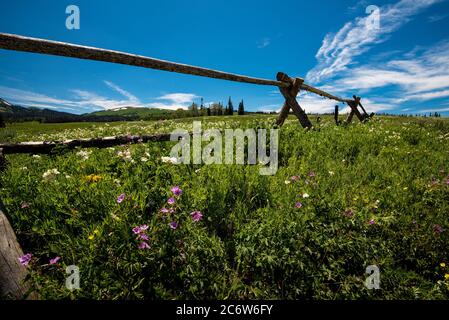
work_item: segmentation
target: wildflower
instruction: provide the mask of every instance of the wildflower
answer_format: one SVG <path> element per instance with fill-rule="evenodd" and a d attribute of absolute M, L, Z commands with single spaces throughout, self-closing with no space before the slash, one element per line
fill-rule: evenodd
<path fill-rule="evenodd" d="M 141 231 L 145 231 L 149 228 L 148 225 L 143 225 L 139 226 L 139 227 Z"/>
<path fill-rule="evenodd" d="M 449 280 L 449 273 L 446 273 L 444 276 L 445 280 Z"/>
<path fill-rule="evenodd" d="M 194 211 L 190 213 L 191 218 L 192 216 L 193 221 L 197 222 L 202 219 L 203 215 L 200 211 Z"/>
<path fill-rule="evenodd" d="M 89 235 L 88 238 L 89 240 L 93 240 L 94 239 L 94 235 L 92 234 L 93 235 Z"/>
<path fill-rule="evenodd" d="M 161 208 L 160 211 L 161 213 L 166 214 L 173 213 L 174 211 L 171 207 L 170 209 L 163 207 L 165 208 Z"/>
<path fill-rule="evenodd" d="M 120 203 L 125 199 L 125 194 L 123 193 L 119 195 L 117 199 L 117 203 L 121 204 Z"/>
<path fill-rule="evenodd" d="M 375 221 L 373 218 L 369 220 L 368 223 L 369 225 L 373 225 L 377 223 Z"/>
<path fill-rule="evenodd" d="M 287 185 L 291 183 L 291 181 L 287 180 L 286 180 L 283 182 Z"/>
<path fill-rule="evenodd" d="M 89 175 L 85 177 L 87 182 L 91 183 L 95 183 L 100 181 L 102 178 L 101 176 L 93 174 Z"/>
<path fill-rule="evenodd" d="M 56 176 L 60 174 L 60 172 L 56 169 L 50 169 L 45 172 L 42 177 L 46 180 L 49 181 L 49 180 L 53 180 Z"/>
<path fill-rule="evenodd" d="M 176 196 L 178 197 L 179 196 L 182 194 L 182 191 L 179 186 L 175 186 L 171 188 L 172 193 Z"/>
<path fill-rule="evenodd" d="M 117 152 L 117 155 L 123 159 L 124 160 L 128 162 L 133 162 L 132 155 L 131 157 L 131 153 L 127 148 L 126 150 Z"/>
<path fill-rule="evenodd" d="M 29 204 L 26 202 L 22 202 L 21 205 L 21 209 L 24 209 L 29 208 Z"/>
<path fill-rule="evenodd" d="M 354 215 L 354 211 L 352 210 L 346 210 L 344 213 L 345 216 L 348 217 L 353 217 Z"/>
<path fill-rule="evenodd" d="M 83 150 L 82 150 L 78 152 L 77 151 L 77 156 L 80 156 L 83 160 L 87 160 L 88 159 L 90 154 L 91 154 L 91 152 Z"/>
<path fill-rule="evenodd" d="M 141 159 L 141 162 L 147 162 L 148 160 L 149 159 L 145 157 L 141 157 L 140 161 Z"/>
<path fill-rule="evenodd" d="M 171 229 L 175 230 L 177 229 L 179 225 L 178 222 L 174 221 L 171 221 L 169 225 Z"/>
<path fill-rule="evenodd" d="M 173 205 L 175 203 L 175 199 L 172 197 L 168 199 L 167 203 L 171 205 Z"/>
<path fill-rule="evenodd" d="M 296 202 L 295 205 L 296 208 L 301 208 L 303 206 L 301 202 Z"/>
<path fill-rule="evenodd" d="M 62 258 L 58 256 L 54 257 L 56 258 L 50 259 L 49 264 L 52 265 L 56 264 L 56 263 Z"/>
<path fill-rule="evenodd" d="M 133 233 L 136 234 L 140 234 L 141 232 L 140 226 L 139 228 L 138 226 L 133 228 L 132 229 Z"/>
<path fill-rule="evenodd" d="M 335 174 L 333 171 L 328 171 L 329 175 L 332 176 Z"/>
<path fill-rule="evenodd" d="M 36 159 L 38 159 L 42 157 L 39 155 L 33 155 L 32 157 Z"/>
<path fill-rule="evenodd" d="M 179 163 L 177 158 L 175 157 L 161 157 L 161 161 L 165 163 L 176 164 L 178 164 Z"/>
<path fill-rule="evenodd" d="M 148 235 L 144 234 L 140 234 L 142 235 L 139 235 L 139 238 L 145 241 L 148 241 L 149 239 Z"/>
<path fill-rule="evenodd" d="M 148 243 L 143 241 L 144 242 L 141 242 L 138 246 L 139 249 L 142 250 L 146 249 L 150 249 L 150 247 Z"/>
<path fill-rule="evenodd" d="M 309 194 L 305 193 L 303 193 L 302 196 L 304 198 L 309 198 Z"/>
<path fill-rule="evenodd" d="M 443 261 L 441 264 L 440 262 L 440 267 L 443 268 L 447 267 L 446 266 L 446 265 Z"/>
<path fill-rule="evenodd" d="M 26 266 L 28 265 L 32 258 L 32 254 L 30 253 L 28 253 L 24 255 L 19 258 L 19 261 L 21 265 Z"/>
<path fill-rule="evenodd" d="M 441 225 L 438 224 L 434 224 L 433 229 L 436 234 L 441 234 L 444 230 Z"/>
<path fill-rule="evenodd" d="M 315 172 L 311 171 L 308 173 L 309 178 L 310 177 L 315 177 L 316 176 Z"/>
<path fill-rule="evenodd" d="M 291 181 L 298 181 L 299 180 L 299 176 L 295 176 L 297 175 L 291 177 Z"/>

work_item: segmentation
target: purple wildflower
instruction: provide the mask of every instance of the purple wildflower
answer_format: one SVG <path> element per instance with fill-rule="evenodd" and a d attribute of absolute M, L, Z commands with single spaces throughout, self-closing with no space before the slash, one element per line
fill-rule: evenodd
<path fill-rule="evenodd" d="M 171 221 L 169 225 L 171 229 L 175 230 L 177 229 L 179 225 L 178 222 L 174 221 Z"/>
<path fill-rule="evenodd" d="M 295 205 L 296 208 L 300 208 L 304 205 L 300 202 L 296 202 Z"/>
<path fill-rule="evenodd" d="M 203 216 L 203 214 L 199 211 L 193 211 L 195 212 L 191 212 L 190 215 L 192 217 L 193 221 L 197 222 L 201 220 Z"/>
<path fill-rule="evenodd" d="M 377 223 L 375 221 L 373 218 L 369 220 L 368 223 L 369 225 L 373 225 Z"/>
<path fill-rule="evenodd" d="M 171 188 L 172 193 L 176 196 L 179 197 L 182 193 L 182 191 L 179 186 L 175 186 Z"/>
<path fill-rule="evenodd" d="M 299 176 L 295 176 L 297 175 L 291 177 L 291 181 L 298 181 L 299 180 Z"/>
<path fill-rule="evenodd" d="M 148 241 L 149 239 L 148 235 L 144 234 L 140 234 L 139 237 L 141 240 Z"/>
<path fill-rule="evenodd" d="M 150 247 L 148 243 L 143 241 L 144 242 L 141 242 L 138 246 L 139 249 L 142 250 L 146 249 L 150 249 Z"/>
<path fill-rule="evenodd" d="M 444 232 L 444 230 L 441 225 L 437 224 L 434 224 L 433 229 L 436 234 L 442 234 L 440 233 Z"/>
<path fill-rule="evenodd" d="M 62 258 L 58 256 L 54 257 L 56 258 L 50 259 L 49 264 L 52 265 L 56 264 L 56 263 Z"/>
<path fill-rule="evenodd" d="M 19 263 L 20 261 L 21 265 L 26 266 L 28 265 L 32 258 L 32 254 L 30 253 L 28 253 L 19 258 Z"/>
<path fill-rule="evenodd" d="M 172 198 L 169 198 L 167 202 L 169 205 L 173 205 L 175 202 L 175 198 L 171 197 Z"/>
<path fill-rule="evenodd" d="M 118 196 L 117 200 L 117 204 L 118 202 L 119 204 L 125 199 L 125 195 L 123 192 L 122 194 Z"/>
<path fill-rule="evenodd" d="M 308 173 L 309 178 L 310 177 L 315 177 L 316 176 L 315 172 L 311 171 Z"/>
<path fill-rule="evenodd" d="M 141 231 L 140 227 L 136 226 L 137 227 L 132 228 L 133 233 L 136 234 L 140 234 L 141 232 Z"/>
<path fill-rule="evenodd" d="M 174 211 L 171 207 L 170 209 L 163 207 L 165 208 L 161 208 L 160 211 L 160 212 L 166 214 L 175 212 Z"/>

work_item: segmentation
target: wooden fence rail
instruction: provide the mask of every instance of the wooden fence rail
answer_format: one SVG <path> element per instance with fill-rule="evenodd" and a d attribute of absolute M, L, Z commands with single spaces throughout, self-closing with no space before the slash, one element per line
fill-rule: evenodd
<path fill-rule="evenodd" d="M 167 61 L 123 52 L 48 40 L 21 36 L 12 34 L 0 33 L 0 48 L 3 49 L 37 53 L 108 62 L 161 70 L 225 80 L 262 85 L 278 86 L 286 101 L 277 121 L 278 125 L 282 125 L 291 108 L 298 118 L 303 127 L 311 128 L 312 124 L 303 110 L 296 101 L 296 97 L 300 90 L 308 91 L 321 96 L 327 98 L 348 104 L 355 113 L 353 106 L 356 100 L 341 98 L 309 85 L 305 84 L 303 78 L 291 78 L 283 73 L 278 73 L 277 80 L 271 80 L 251 77 L 214 70 L 201 67 Z M 360 104 L 356 103 L 356 109 Z"/>

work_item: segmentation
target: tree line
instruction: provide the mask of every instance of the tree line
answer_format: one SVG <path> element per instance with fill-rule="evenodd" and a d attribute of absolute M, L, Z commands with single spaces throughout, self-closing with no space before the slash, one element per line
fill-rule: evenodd
<path fill-rule="evenodd" d="M 191 116 L 215 116 L 230 115 L 230 116 L 234 115 L 235 109 L 231 98 L 230 96 L 227 103 L 225 107 L 221 102 L 209 104 L 206 108 L 203 98 L 201 98 L 200 106 L 194 102 L 190 105 L 188 110 Z M 244 103 L 242 99 L 239 103 L 237 110 L 237 115 L 245 115 Z"/>

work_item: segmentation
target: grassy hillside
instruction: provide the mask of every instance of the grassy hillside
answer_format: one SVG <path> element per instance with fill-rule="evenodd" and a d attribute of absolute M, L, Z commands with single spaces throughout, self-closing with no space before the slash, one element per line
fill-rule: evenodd
<path fill-rule="evenodd" d="M 297 121 L 289 120 L 280 131 L 279 170 L 274 176 L 260 176 L 258 165 L 175 165 L 162 161 L 161 157 L 168 156 L 173 143 L 150 143 L 103 149 L 84 149 L 46 156 L 8 155 L 9 166 L 1 176 L 2 198 L 24 251 L 33 255 L 28 267 L 31 273 L 30 284 L 38 290 L 42 298 L 151 299 L 217 298 L 222 299 L 258 298 L 315 299 L 449 299 L 449 219 L 449 123 L 447 119 L 428 119 L 385 117 L 375 118 L 370 123 L 336 127 L 330 117 L 325 117 L 316 129 L 308 132 L 301 129 Z M 63 137 L 94 136 L 171 130 L 175 128 L 191 129 L 191 120 L 129 123 L 66 128 L 58 132 L 28 131 L 29 140 L 40 140 L 44 136 Z M 204 117 L 203 128 L 254 128 L 271 126 L 274 117 Z M 65 266 L 76 264 L 81 270 L 81 290 L 70 292 L 64 288 Z M 366 267 L 376 265 L 380 268 L 381 290 L 369 290 L 364 286 Z M 203 216 L 197 222 L 190 213 L 200 211 Z M 183 193 L 175 195 L 170 189 L 178 185 Z M 148 236 L 147 247 L 141 247 L 143 234 Z M 58 257 L 62 258 L 55 265 L 48 265 L 49 260 Z M 147 230 L 132 228 L 147 225 Z M 173 196 L 174 203 L 166 203 Z"/>

